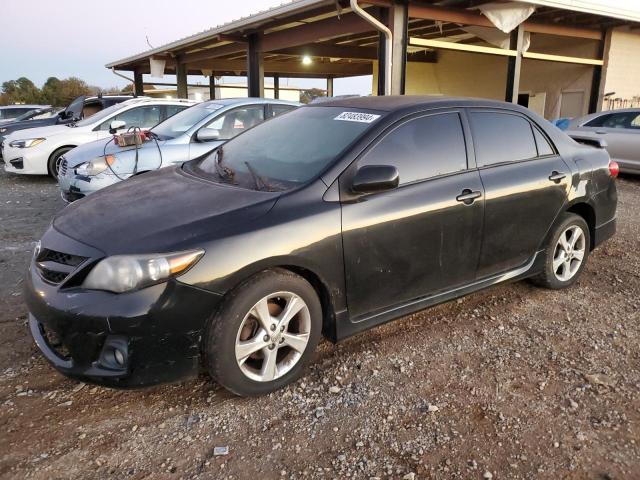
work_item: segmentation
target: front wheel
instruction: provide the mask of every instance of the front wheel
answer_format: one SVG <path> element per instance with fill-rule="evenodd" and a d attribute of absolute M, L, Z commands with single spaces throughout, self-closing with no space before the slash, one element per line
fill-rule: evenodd
<path fill-rule="evenodd" d="M 565 213 L 556 228 L 549 244 L 544 253 L 545 259 L 543 272 L 531 280 L 536 284 L 547 288 L 556 289 L 566 288 L 576 282 L 587 261 L 590 249 L 590 234 L 588 226 L 583 218 L 575 214 Z"/>
<path fill-rule="evenodd" d="M 74 148 L 72 147 L 64 147 L 55 151 L 50 157 L 48 161 L 47 169 L 50 176 L 57 180 L 59 175 L 60 169 L 61 164 L 63 159 L 62 156 Z"/>
<path fill-rule="evenodd" d="M 318 297 L 313 287 L 304 279 L 288 271 L 278 269 L 259 273 L 229 293 L 222 306 L 209 325 L 205 346 L 205 355 L 209 374 L 223 386 L 237 395 L 246 396 L 263 395 L 285 386 L 298 378 L 314 352 L 321 336 L 322 310 Z"/>

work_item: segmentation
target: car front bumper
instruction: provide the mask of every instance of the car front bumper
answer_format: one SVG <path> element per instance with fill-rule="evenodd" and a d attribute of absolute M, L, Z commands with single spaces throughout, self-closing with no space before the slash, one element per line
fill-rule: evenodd
<path fill-rule="evenodd" d="M 75 168 L 66 167 L 64 174 L 59 176 L 59 186 L 61 190 L 62 198 L 69 203 L 84 197 L 111 185 L 115 184 L 131 176 L 130 174 L 122 174 L 121 179 L 110 173 L 106 172 L 93 176 L 86 176 L 75 174 Z"/>
<path fill-rule="evenodd" d="M 127 388 L 175 381 L 196 375 L 199 371 L 202 339 L 207 321 L 219 305 L 222 296 L 172 280 L 136 291 L 120 294 L 65 286 L 65 281 L 56 284 L 44 279 L 40 266 L 33 259 L 25 283 L 25 298 L 29 312 L 29 326 L 35 342 L 45 357 L 58 371 L 71 378 L 117 388 Z M 47 235 L 43 238 L 42 247 L 52 249 L 51 244 L 56 245 L 56 251 L 77 254 L 73 249 L 76 242 L 70 239 L 69 248 L 60 247 L 61 235 L 50 229 L 48 237 L 55 237 L 53 242 L 46 242 Z M 96 260 L 89 257 L 78 269 L 90 269 Z"/>
<path fill-rule="evenodd" d="M 42 144 L 29 148 L 20 148 L 10 147 L 7 140 L 4 140 L 2 150 L 2 157 L 5 164 L 5 171 L 12 173 L 38 175 L 48 175 L 47 164 L 48 158 L 44 149 L 40 148 Z"/>

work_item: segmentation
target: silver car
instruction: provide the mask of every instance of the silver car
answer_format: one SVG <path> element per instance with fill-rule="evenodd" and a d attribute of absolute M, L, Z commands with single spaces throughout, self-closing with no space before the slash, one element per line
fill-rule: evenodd
<path fill-rule="evenodd" d="M 267 119 L 296 108 L 299 103 L 269 99 L 249 98 L 204 101 L 178 113 L 151 129 L 152 139 L 139 146 L 119 147 L 112 138 L 100 140 L 83 145 L 65 154 L 60 167 L 59 184 L 63 198 L 69 203 L 101 189 L 135 175 L 191 160 L 206 154 L 243 131 L 262 122 Z"/>
<path fill-rule="evenodd" d="M 621 171 L 627 173 L 640 174 L 640 108 L 630 108 L 596 113 L 579 118 L 571 120 L 566 129 L 566 134 L 605 140 L 606 148 L 612 160 L 618 163 Z"/>

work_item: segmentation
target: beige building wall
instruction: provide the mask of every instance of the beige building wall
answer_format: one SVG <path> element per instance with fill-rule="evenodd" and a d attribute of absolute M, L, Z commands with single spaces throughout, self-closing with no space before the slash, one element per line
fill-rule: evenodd
<path fill-rule="evenodd" d="M 625 28 L 612 30 L 608 50 L 605 54 L 605 65 L 603 71 L 604 83 L 603 94 L 615 92 L 611 99 L 619 99 L 611 102 L 605 101 L 602 107 L 603 109 L 616 108 L 627 106 L 640 106 L 640 32 L 633 32 Z"/>
<path fill-rule="evenodd" d="M 421 95 L 430 94 L 475 97 L 504 100 L 506 87 L 507 57 L 475 53 L 439 50 L 437 63 L 409 62 L 407 66 L 406 85 L 406 95 Z M 587 114 L 592 81 L 593 67 L 582 65 L 523 59 L 520 84 L 520 92 L 530 95 L 529 108 L 549 119 L 559 118 L 562 112 L 574 116 Z M 532 35 L 530 50 L 534 52 L 588 58 L 597 58 L 597 41 L 543 35 Z M 377 85 L 377 65 L 374 64 L 373 87 Z"/>

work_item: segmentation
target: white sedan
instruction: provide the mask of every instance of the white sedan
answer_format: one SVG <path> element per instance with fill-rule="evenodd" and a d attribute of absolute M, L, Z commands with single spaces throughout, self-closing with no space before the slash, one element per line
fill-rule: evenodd
<path fill-rule="evenodd" d="M 108 137 L 115 131 L 135 127 L 149 129 L 165 119 L 195 103 L 184 100 L 173 100 L 142 98 L 134 98 L 105 109 L 92 116 L 74 123 L 19 130 L 6 137 L 1 147 L 6 171 L 12 173 L 38 175 L 48 175 L 57 178 L 61 158 L 65 153 L 79 145 Z"/>

